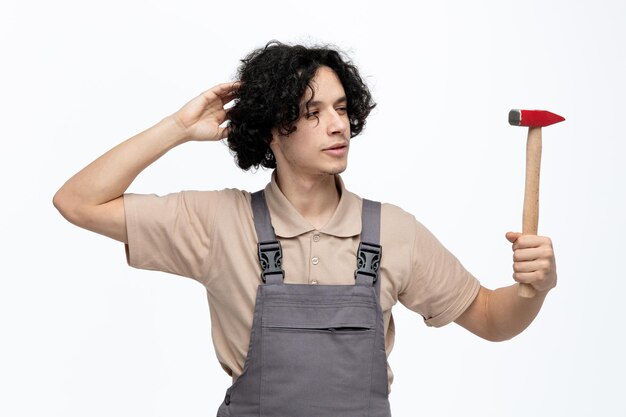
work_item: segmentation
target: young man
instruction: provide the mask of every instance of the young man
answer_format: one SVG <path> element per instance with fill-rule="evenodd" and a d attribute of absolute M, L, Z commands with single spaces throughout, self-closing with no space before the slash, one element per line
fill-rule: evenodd
<path fill-rule="evenodd" d="M 119 144 L 69 179 L 54 196 L 54 206 L 73 224 L 124 242 L 128 264 L 137 268 L 159 270 L 196 279 L 206 287 L 211 316 L 213 342 L 220 364 L 233 379 L 217 416 L 390 416 L 388 397 L 393 375 L 386 362 L 395 338 L 391 308 L 397 301 L 423 316 L 427 325 L 440 327 L 453 321 L 479 336 L 492 341 L 508 340 L 531 324 L 550 289 L 556 285 L 556 266 L 550 238 L 507 232 L 506 237 L 513 245 L 513 280 L 532 285 L 538 294 L 530 299 L 517 296 L 517 283 L 492 291 L 483 287 L 414 216 L 391 204 L 377 204 L 347 191 L 339 174 L 346 169 L 351 138 L 361 132 L 374 102 L 356 67 L 332 49 L 291 46 L 272 41 L 243 59 L 236 82 L 216 85 L 147 130 Z M 188 141 L 217 141 L 225 138 L 241 169 L 261 166 L 275 169 L 263 194 L 231 189 L 216 191 L 182 191 L 164 196 L 123 193 L 142 170 L 172 148 Z M 235 99 L 235 105 L 227 111 L 224 107 Z"/>

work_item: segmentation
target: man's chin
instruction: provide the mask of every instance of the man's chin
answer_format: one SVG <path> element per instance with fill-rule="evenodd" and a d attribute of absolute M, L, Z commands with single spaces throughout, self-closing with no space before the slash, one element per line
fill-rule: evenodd
<path fill-rule="evenodd" d="M 328 171 L 326 172 L 330 175 L 340 174 L 344 172 L 347 168 L 347 165 L 343 165 L 345 166 L 338 167 L 334 167 Z"/>

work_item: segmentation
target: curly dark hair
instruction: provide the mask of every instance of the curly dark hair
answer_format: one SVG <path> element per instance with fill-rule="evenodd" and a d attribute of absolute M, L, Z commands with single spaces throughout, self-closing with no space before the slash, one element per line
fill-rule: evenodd
<path fill-rule="evenodd" d="M 337 49 L 326 46 L 307 47 L 302 45 L 288 45 L 272 39 L 265 47 L 254 50 L 245 57 L 237 71 L 237 77 L 241 82 L 235 103 L 229 112 L 229 132 L 227 144 L 239 167 L 245 170 L 256 167 L 276 168 L 276 162 L 269 146 L 272 136 L 271 129 L 276 127 L 281 135 L 288 135 L 296 130 L 295 122 L 300 118 L 300 101 L 307 87 L 314 93 L 311 82 L 320 66 L 330 67 L 337 75 L 345 91 L 347 100 L 347 111 L 352 137 L 358 136 L 365 126 L 367 116 L 376 105 L 367 86 L 360 77 L 357 67 Z M 308 112 L 308 105 L 312 98 L 305 104 Z"/>

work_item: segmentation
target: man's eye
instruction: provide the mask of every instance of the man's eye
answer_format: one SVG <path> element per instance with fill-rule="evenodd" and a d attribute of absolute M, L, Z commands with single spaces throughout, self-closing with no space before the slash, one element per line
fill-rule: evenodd
<path fill-rule="evenodd" d="M 312 111 L 314 112 L 310 112 L 306 113 L 306 117 L 308 118 L 315 117 L 318 113 L 318 111 Z"/>
<path fill-rule="evenodd" d="M 337 108 L 338 113 L 339 112 L 344 112 L 344 114 L 347 110 L 347 108 L 345 107 L 339 107 L 341 108 Z"/>

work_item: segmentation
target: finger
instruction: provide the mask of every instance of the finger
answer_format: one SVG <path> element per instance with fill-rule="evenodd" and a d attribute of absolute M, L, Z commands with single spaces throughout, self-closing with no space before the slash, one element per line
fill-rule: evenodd
<path fill-rule="evenodd" d="M 541 248 L 530 248 L 528 249 L 516 249 L 513 254 L 513 261 L 532 261 L 540 258 L 543 252 Z"/>
<path fill-rule="evenodd" d="M 228 103 L 232 101 L 238 97 L 238 93 L 235 91 L 232 92 L 227 94 L 221 97 L 222 103 L 223 105 L 227 105 Z"/>
<path fill-rule="evenodd" d="M 516 232 L 508 232 L 505 234 L 505 238 L 510 241 L 508 242 L 514 243 L 516 240 L 521 234 L 522 233 Z"/>
<path fill-rule="evenodd" d="M 218 124 L 221 124 L 225 120 L 226 110 L 220 106 L 212 106 L 206 105 L 208 106 L 204 109 L 203 118 L 207 118 L 209 120 L 217 121 Z"/>
<path fill-rule="evenodd" d="M 529 273 L 521 272 L 517 272 L 513 274 L 513 279 L 519 283 L 523 283 L 530 284 L 537 281 L 538 277 L 538 273 L 534 272 Z"/>
<path fill-rule="evenodd" d="M 219 125 L 224 124 L 226 121 L 230 120 L 230 116 L 231 108 L 223 108 L 218 111 L 216 119 Z"/>
<path fill-rule="evenodd" d="M 527 248 L 535 248 L 547 243 L 546 242 L 546 238 L 534 235 L 520 235 L 517 239 L 512 246 L 514 251 L 516 249 Z"/>
<path fill-rule="evenodd" d="M 233 83 L 222 83 L 224 84 L 219 84 L 201 93 L 200 95 L 207 103 L 211 103 L 215 101 L 216 97 L 222 98 L 225 95 L 227 95 L 236 90 L 237 87 L 233 87 Z"/>
<path fill-rule="evenodd" d="M 225 95 L 230 94 L 237 91 L 242 82 L 236 81 L 237 82 L 222 83 L 217 85 L 206 91 L 206 93 L 211 92 L 221 97 Z"/>
<path fill-rule="evenodd" d="M 515 262 L 513 265 L 513 270 L 516 272 L 533 272 L 541 270 L 546 268 L 545 262 L 541 261 L 528 261 L 524 262 Z"/>
<path fill-rule="evenodd" d="M 218 133 L 219 140 L 227 138 L 230 133 L 230 127 L 228 126 L 224 127 L 220 127 Z"/>

